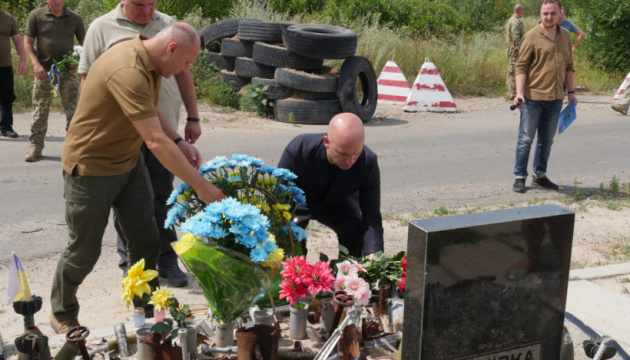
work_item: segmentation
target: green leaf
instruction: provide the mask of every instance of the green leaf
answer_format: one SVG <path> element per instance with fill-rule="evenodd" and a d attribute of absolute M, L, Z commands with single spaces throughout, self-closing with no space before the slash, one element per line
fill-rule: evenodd
<path fill-rule="evenodd" d="M 172 319 L 169 325 L 166 321 L 171 319 L 166 319 L 162 322 L 159 322 L 153 325 L 149 330 L 153 333 L 166 333 L 172 330 Z"/>

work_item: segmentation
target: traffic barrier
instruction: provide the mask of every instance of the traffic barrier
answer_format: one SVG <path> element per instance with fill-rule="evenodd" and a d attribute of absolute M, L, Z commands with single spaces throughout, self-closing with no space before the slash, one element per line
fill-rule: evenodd
<path fill-rule="evenodd" d="M 377 80 L 378 90 L 378 98 L 377 103 L 380 104 L 404 105 L 408 96 L 411 91 L 411 89 L 406 78 L 401 69 L 395 62 L 390 60 L 385 65 Z"/>
<path fill-rule="evenodd" d="M 457 108 L 452 97 L 434 64 L 430 62 L 426 57 L 425 62 L 420 70 L 409 95 L 406 100 L 403 111 L 408 112 L 457 112 Z"/>

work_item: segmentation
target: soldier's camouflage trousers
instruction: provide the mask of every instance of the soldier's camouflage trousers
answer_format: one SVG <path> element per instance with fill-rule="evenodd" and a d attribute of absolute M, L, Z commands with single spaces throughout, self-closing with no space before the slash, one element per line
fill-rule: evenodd
<path fill-rule="evenodd" d="M 49 80 L 39 80 L 35 79 L 33 89 L 33 105 L 34 109 L 31 127 L 31 134 L 29 138 L 31 148 L 34 150 L 42 150 L 44 147 L 44 140 L 48 126 L 49 109 L 54 95 L 53 91 L 54 87 Z M 66 117 L 66 130 L 67 130 L 76 108 L 79 94 L 79 79 L 75 73 L 70 75 L 63 75 L 60 81 L 58 92 L 61 99 Z"/>
<path fill-rule="evenodd" d="M 515 72 L 515 67 L 516 61 L 512 61 L 511 59 L 508 59 L 508 63 L 506 79 L 506 89 L 504 97 L 508 100 L 512 100 L 516 95 Z"/>

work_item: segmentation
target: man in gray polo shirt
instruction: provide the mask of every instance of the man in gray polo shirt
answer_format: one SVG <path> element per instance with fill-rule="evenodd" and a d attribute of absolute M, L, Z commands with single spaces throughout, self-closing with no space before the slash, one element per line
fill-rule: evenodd
<path fill-rule="evenodd" d="M 156 10 L 156 0 L 122 0 L 115 9 L 93 21 L 88 28 L 78 70 L 83 85 L 93 62 L 104 52 L 112 46 L 122 41 L 129 40 L 140 34 L 150 38 L 169 25 L 175 22 L 173 18 Z M 161 250 L 158 265 L 158 270 L 161 277 L 166 277 L 170 285 L 176 287 L 186 286 L 188 282 L 186 275 L 179 269 L 176 256 L 170 244 L 177 240 L 174 228 L 164 229 L 167 210 L 166 201 L 173 189 L 173 176 L 143 144 L 142 151 L 150 175 L 154 193 L 155 218 L 159 229 Z M 175 131 L 178 127 L 179 117 L 182 99 L 188 115 L 185 130 L 185 140 L 193 144 L 202 133 L 199 123 L 195 89 L 191 73 L 187 70 L 169 79 L 162 78 L 158 107 L 168 120 Z M 121 230 L 117 219 L 115 217 L 115 227 L 118 234 L 118 252 L 120 256 L 119 266 L 125 272 L 127 268 L 127 240 Z"/>

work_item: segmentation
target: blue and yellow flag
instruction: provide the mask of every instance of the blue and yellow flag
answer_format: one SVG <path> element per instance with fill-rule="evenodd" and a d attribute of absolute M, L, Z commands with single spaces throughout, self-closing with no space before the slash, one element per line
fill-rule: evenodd
<path fill-rule="evenodd" d="M 27 279 L 23 268 L 16 254 L 13 253 L 14 260 L 11 268 L 9 274 L 9 282 L 7 290 L 8 300 L 8 304 L 19 301 L 25 301 L 31 299 L 31 294 Z"/>

